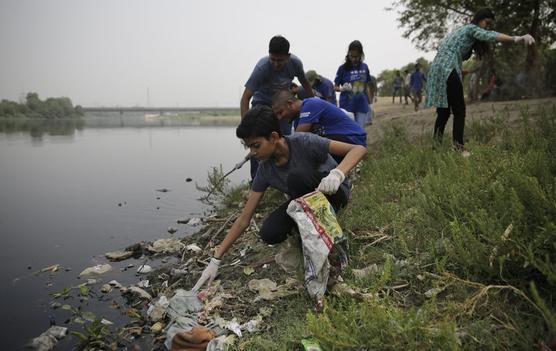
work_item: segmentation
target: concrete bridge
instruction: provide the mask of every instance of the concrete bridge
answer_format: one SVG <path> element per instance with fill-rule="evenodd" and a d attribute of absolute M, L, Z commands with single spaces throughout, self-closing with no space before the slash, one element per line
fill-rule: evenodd
<path fill-rule="evenodd" d="M 158 114 L 169 113 L 176 113 L 180 112 L 185 113 L 220 112 L 239 111 L 239 107 L 236 108 L 232 107 L 201 107 L 197 108 L 185 107 L 82 107 L 83 112 L 119 112 L 121 115 L 125 112 L 160 113 Z"/>

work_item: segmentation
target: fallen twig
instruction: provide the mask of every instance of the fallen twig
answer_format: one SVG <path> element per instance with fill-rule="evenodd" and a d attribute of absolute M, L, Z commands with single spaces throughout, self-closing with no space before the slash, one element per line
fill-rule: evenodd
<path fill-rule="evenodd" d="M 387 235 L 383 235 L 383 236 L 375 240 L 368 245 L 372 246 L 382 241 L 387 240 L 391 240 L 389 239 L 393 238 Z"/>
<path fill-rule="evenodd" d="M 225 222 L 212 237 L 209 241 L 205 247 L 205 251 L 206 250 L 211 242 L 215 242 L 214 241 L 219 234 L 225 229 L 230 222 L 236 219 L 239 215 L 239 211 L 236 211 L 230 215 L 226 220 Z"/>
<path fill-rule="evenodd" d="M 252 268 L 256 268 L 265 265 L 263 264 L 268 264 L 274 262 L 275 262 L 275 256 L 270 256 L 272 257 L 267 257 L 249 264 L 248 266 Z"/>

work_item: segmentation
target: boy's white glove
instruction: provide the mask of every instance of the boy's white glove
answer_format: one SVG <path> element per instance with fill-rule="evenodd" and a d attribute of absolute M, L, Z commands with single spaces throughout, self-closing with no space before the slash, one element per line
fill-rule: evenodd
<path fill-rule="evenodd" d="M 534 38 L 529 34 L 525 34 L 527 35 L 519 36 L 514 36 L 513 39 L 515 43 L 518 43 L 523 42 L 526 46 L 534 44 L 535 42 Z"/>
<path fill-rule="evenodd" d="M 336 168 L 330 171 L 329 175 L 321 179 L 321 181 L 317 189 L 318 190 L 325 194 L 335 194 L 338 190 L 341 184 L 345 180 L 345 176 L 343 172 Z"/>
<path fill-rule="evenodd" d="M 341 86 L 340 87 L 340 91 L 342 92 L 347 91 L 349 91 L 347 92 L 352 91 L 352 85 L 349 83 L 345 83 Z"/>
<path fill-rule="evenodd" d="M 208 281 L 208 282 L 207 286 L 211 286 L 210 285 L 216 276 L 221 260 L 212 257 L 209 263 L 202 273 L 200 278 L 192 289 L 192 291 L 198 291 L 204 284 L 204 283 Z"/>

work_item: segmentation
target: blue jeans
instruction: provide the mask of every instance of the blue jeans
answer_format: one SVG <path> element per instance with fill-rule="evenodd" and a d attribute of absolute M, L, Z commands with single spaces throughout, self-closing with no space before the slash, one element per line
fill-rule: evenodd
<path fill-rule="evenodd" d="M 366 112 L 355 112 L 355 120 L 358 124 L 360 127 L 364 129 L 367 122 L 368 117 L 368 113 Z"/>

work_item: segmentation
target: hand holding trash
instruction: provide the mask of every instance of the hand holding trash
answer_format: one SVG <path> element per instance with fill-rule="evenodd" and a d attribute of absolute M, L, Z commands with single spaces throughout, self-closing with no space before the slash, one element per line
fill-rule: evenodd
<path fill-rule="evenodd" d="M 340 86 L 340 91 L 342 92 L 346 91 L 347 92 L 352 91 L 352 85 L 349 83 L 344 83 L 344 84 Z"/>
<path fill-rule="evenodd" d="M 318 190 L 325 194 L 332 194 L 336 193 L 339 187 L 344 180 L 345 176 L 343 172 L 336 168 L 330 171 L 329 175 L 323 178 L 322 179 L 317 189 Z"/>
<path fill-rule="evenodd" d="M 527 46 L 531 45 L 535 43 L 535 39 L 529 34 L 526 34 L 522 36 L 514 36 L 513 39 L 515 43 L 518 43 L 523 42 L 523 44 Z"/>
<path fill-rule="evenodd" d="M 208 282 L 207 286 L 210 286 L 212 282 L 215 278 L 216 277 L 221 260 L 213 257 L 211 259 L 209 263 L 202 273 L 200 278 L 192 289 L 192 291 L 197 291 L 203 286 L 205 282 Z"/>

